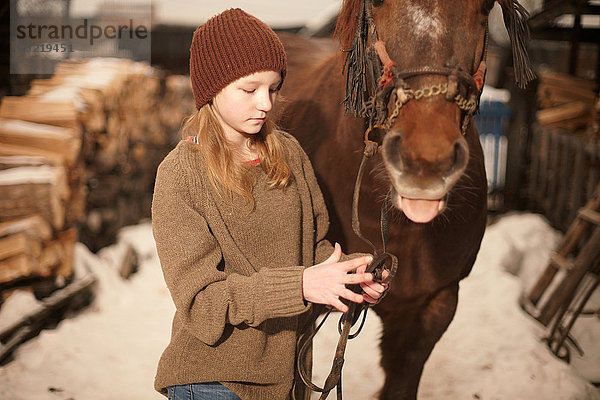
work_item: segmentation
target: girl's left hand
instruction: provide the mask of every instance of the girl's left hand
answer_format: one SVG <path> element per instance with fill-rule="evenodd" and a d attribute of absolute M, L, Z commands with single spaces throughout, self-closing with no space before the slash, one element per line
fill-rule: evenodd
<path fill-rule="evenodd" d="M 382 295 L 387 290 L 389 283 L 385 283 L 383 284 L 372 281 L 371 282 L 359 283 L 363 291 L 363 297 L 365 301 L 372 304 L 377 303 Z M 361 274 L 365 272 L 367 266 L 364 265 L 356 269 L 356 272 Z M 388 271 L 384 271 L 383 276 L 384 280 L 389 274 Z"/>

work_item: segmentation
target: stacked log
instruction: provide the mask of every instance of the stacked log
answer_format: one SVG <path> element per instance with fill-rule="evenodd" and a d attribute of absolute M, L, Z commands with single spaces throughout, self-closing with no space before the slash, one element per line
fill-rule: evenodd
<path fill-rule="evenodd" d="M 165 97 L 162 106 L 159 110 L 159 116 L 162 123 L 172 129 L 178 130 L 182 123 L 181 115 L 188 116 L 195 107 L 195 103 L 191 89 L 189 76 L 179 75 L 170 75 L 164 80 L 165 88 Z M 179 139 L 179 137 L 174 139 Z"/>
<path fill-rule="evenodd" d="M 94 251 L 114 242 L 119 229 L 149 217 L 156 167 L 180 137 L 178 132 L 181 122 L 193 109 L 193 98 L 187 77 L 167 76 L 146 64 L 124 59 L 98 59 L 62 62 L 50 79 L 32 81 L 30 89 L 25 96 L 4 97 L 0 105 L 0 288 L 24 279 L 70 277 L 73 271 L 72 258 L 74 243 L 81 241 Z"/>
<path fill-rule="evenodd" d="M 594 90 L 594 82 L 569 75 L 546 71 L 541 71 L 539 75 L 539 82 L 537 96 L 539 109 L 536 116 L 539 123 L 544 127 L 561 129 L 572 132 L 585 128 L 591 125 L 593 121 L 593 109 L 597 99 L 597 90 Z"/>

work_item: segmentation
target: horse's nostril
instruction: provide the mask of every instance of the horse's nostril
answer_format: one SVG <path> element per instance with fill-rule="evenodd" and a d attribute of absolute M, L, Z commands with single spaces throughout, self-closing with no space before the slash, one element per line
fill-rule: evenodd
<path fill-rule="evenodd" d="M 387 163 L 393 165 L 397 168 L 400 168 L 402 161 L 401 157 L 402 149 L 402 139 L 400 133 L 396 132 L 390 132 L 385 135 L 383 142 L 382 147 L 383 156 Z"/>
<path fill-rule="evenodd" d="M 454 146 L 454 160 L 453 164 L 457 164 L 461 158 L 462 156 L 462 149 L 461 145 L 457 142 Z"/>
<path fill-rule="evenodd" d="M 462 137 L 455 142 L 454 147 L 454 157 L 452 165 L 452 170 L 460 170 L 467 166 L 466 165 L 468 160 L 468 148 L 466 142 Z"/>

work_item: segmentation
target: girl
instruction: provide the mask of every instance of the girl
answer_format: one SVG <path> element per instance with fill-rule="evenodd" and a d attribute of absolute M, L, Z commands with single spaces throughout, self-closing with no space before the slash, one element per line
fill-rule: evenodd
<path fill-rule="evenodd" d="M 261 21 L 239 9 L 230 9 L 210 19 L 195 31 L 190 51 L 190 74 L 197 111 L 183 126 L 184 138 L 160 165 L 157 174 L 152 211 L 153 231 L 165 279 L 176 306 L 171 339 L 160 360 L 155 383 L 156 389 L 172 399 L 291 399 L 294 379 L 295 345 L 298 332 L 313 303 L 332 306 L 343 312 L 349 308 L 340 300 L 376 302 L 385 288 L 364 271 L 372 257 L 342 258 L 340 245 L 333 246 L 324 239 L 328 226 L 328 215 L 309 160 L 294 138 L 274 128 L 268 117 L 286 74 L 286 54 L 276 34 Z M 345 287 L 349 284 L 361 284 L 365 293 L 358 295 Z M 296 399 L 308 395 L 296 391 Z"/>

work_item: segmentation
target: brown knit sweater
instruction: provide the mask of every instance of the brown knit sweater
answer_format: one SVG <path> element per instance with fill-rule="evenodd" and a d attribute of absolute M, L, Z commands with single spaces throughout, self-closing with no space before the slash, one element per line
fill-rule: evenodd
<path fill-rule="evenodd" d="M 176 307 L 172 328 L 172 337 L 160 360 L 155 381 L 155 388 L 164 394 L 168 386 L 200 382 L 217 381 L 232 389 L 244 400 L 263 399 L 268 400 L 289 399 L 294 377 L 295 343 L 301 322 L 309 309 L 302 296 L 302 273 L 304 268 L 325 260 L 334 249 L 324 238 L 328 228 L 328 214 L 310 162 L 296 140 L 286 133 L 273 133 L 280 135 L 287 150 L 287 161 L 293 176 L 292 183 L 284 190 L 268 188 L 266 175 L 259 166 L 249 167 L 253 182 L 255 208 L 252 212 L 242 197 L 236 197 L 233 205 L 226 199 L 221 199 L 207 179 L 204 163 L 197 144 L 183 141 L 164 159 L 158 169 L 152 208 L 152 227 L 164 276 Z"/>

